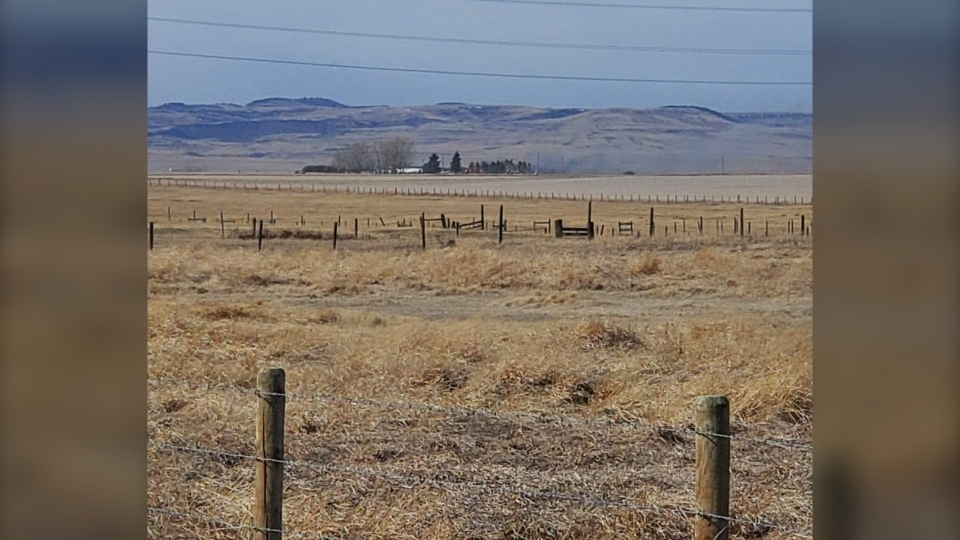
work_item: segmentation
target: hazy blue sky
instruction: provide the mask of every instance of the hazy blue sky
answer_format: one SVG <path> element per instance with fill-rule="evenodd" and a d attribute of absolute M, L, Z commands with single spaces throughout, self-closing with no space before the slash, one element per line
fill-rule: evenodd
<path fill-rule="evenodd" d="M 500 40 L 651 46 L 754 49 L 812 49 L 812 13 L 752 13 L 568 7 L 452 0 L 149 0 L 149 16 L 328 30 Z M 325 97 L 351 105 L 390 105 L 427 104 L 450 101 L 487 104 L 522 104 L 556 107 L 648 107 L 673 104 L 699 105 L 725 111 L 812 111 L 812 86 L 735 86 L 523 80 L 358 71 L 329 68 L 149 55 L 148 100 L 150 106 L 173 101 L 192 103 L 230 102 L 243 103 L 266 97 Z M 765 81 L 811 81 L 813 55 L 781 56 L 563 50 L 440 43 L 421 43 L 338 36 L 312 35 L 244 29 L 214 28 L 150 21 L 148 43 L 152 50 L 361 65 L 470 71 L 608 77 Z M 615 3 L 810 8 L 811 0 L 619 0 Z"/>

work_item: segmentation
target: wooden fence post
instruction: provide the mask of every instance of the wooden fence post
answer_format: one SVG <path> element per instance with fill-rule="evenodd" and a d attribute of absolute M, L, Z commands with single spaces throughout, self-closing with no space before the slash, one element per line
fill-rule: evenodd
<path fill-rule="evenodd" d="M 358 238 L 358 222 L 359 224 L 358 218 L 355 218 L 354 229 L 354 235 L 355 239 Z"/>
<path fill-rule="evenodd" d="M 563 234 L 563 228 L 562 219 L 556 219 L 554 222 L 554 233 L 557 238 L 562 238 Z"/>
<path fill-rule="evenodd" d="M 801 236 L 804 236 L 806 231 L 805 220 L 805 214 L 803 214 L 802 213 L 800 222 L 801 226 Z"/>
<path fill-rule="evenodd" d="M 652 206 L 650 209 L 650 215 L 649 234 L 651 237 L 654 235 L 655 231 L 654 212 L 654 208 Z"/>
<path fill-rule="evenodd" d="M 742 206 L 740 209 L 740 225 L 739 223 L 740 231 L 741 238 L 744 234 L 744 225 L 743 227 L 744 221 L 744 209 Z M 739 195 L 738 197 L 738 203 L 739 201 Z"/>
<path fill-rule="evenodd" d="M 588 224 L 593 221 L 592 220 L 592 200 L 588 202 L 588 217 L 587 222 Z"/>
<path fill-rule="evenodd" d="M 282 368 L 261 369 L 258 374 L 257 381 L 258 415 L 257 413 L 256 437 L 257 457 L 255 478 L 256 494 L 256 528 L 253 536 L 255 540 L 282 540 L 283 460 L 284 456 L 285 374 Z"/>
<path fill-rule="evenodd" d="M 263 238 L 263 220 L 260 220 L 259 225 L 257 237 L 258 243 L 258 252 L 261 251 Z"/>
<path fill-rule="evenodd" d="M 503 218 L 503 205 L 500 205 L 499 210 L 499 216 L 498 239 L 498 244 L 502 244 L 503 238 L 504 221 Z"/>
<path fill-rule="evenodd" d="M 486 223 L 484 215 L 484 206 L 482 203 L 480 209 L 480 214 L 481 230 L 485 230 L 486 228 Z"/>
<path fill-rule="evenodd" d="M 425 215 L 423 212 L 420 217 L 421 235 L 422 250 L 426 250 L 426 234 Z"/>
<path fill-rule="evenodd" d="M 696 423 L 697 433 L 695 441 L 696 466 L 695 493 L 698 509 L 702 514 L 695 518 L 694 540 L 729 540 L 729 527 L 727 518 L 729 514 L 730 476 L 730 449 L 729 402 L 725 396 L 702 396 L 696 402 Z"/>
<path fill-rule="evenodd" d="M 152 251 L 154 247 L 154 222 L 150 221 L 152 222 L 149 222 L 149 250 Z"/>
<path fill-rule="evenodd" d="M 225 225 L 223 212 L 221 210 L 220 214 L 221 232 L 221 237 L 225 239 Z"/>
<path fill-rule="evenodd" d="M 339 224 L 336 222 L 334 223 L 333 234 L 333 249 L 335 250 L 337 246 L 338 234 L 338 228 Z"/>

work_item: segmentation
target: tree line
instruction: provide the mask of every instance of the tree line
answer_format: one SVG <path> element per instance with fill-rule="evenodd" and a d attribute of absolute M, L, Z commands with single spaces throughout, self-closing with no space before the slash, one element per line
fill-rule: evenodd
<path fill-rule="evenodd" d="M 330 166 L 334 169 L 343 172 L 361 172 L 366 171 L 393 172 L 410 167 L 412 164 L 414 144 L 413 140 L 405 137 L 396 137 L 373 143 L 361 141 L 336 152 Z"/>
<path fill-rule="evenodd" d="M 393 173 L 413 167 L 414 141 L 405 137 L 394 137 L 373 143 L 362 141 L 357 142 L 336 152 L 330 165 L 309 165 L 297 172 L 306 173 L 312 172 L 323 173 L 356 173 L 372 171 L 382 173 Z M 461 154 L 457 150 L 451 159 L 448 170 L 455 174 L 530 174 L 535 172 L 534 166 L 525 161 L 503 160 L 470 162 L 467 166 L 463 166 Z M 433 153 L 423 165 L 419 167 L 421 172 L 435 174 L 444 172 L 439 155 Z"/>

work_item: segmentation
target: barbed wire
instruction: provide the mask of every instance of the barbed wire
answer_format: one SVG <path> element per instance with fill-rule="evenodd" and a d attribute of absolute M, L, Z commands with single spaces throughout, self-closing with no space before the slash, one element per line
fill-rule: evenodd
<path fill-rule="evenodd" d="M 793 196 L 793 203 L 787 195 L 767 195 L 761 204 L 757 195 L 751 203 L 749 195 L 735 200 L 733 195 L 686 195 L 681 203 L 679 194 L 656 194 L 652 195 L 630 194 L 577 193 L 554 191 L 517 191 L 481 189 L 457 189 L 429 187 L 415 187 L 397 188 L 393 191 L 386 187 L 370 186 L 353 186 L 338 184 L 331 185 L 283 180 L 276 182 L 259 182 L 216 180 L 211 181 L 147 176 L 148 186 L 220 190 L 263 191 L 286 191 L 304 193 L 337 193 L 386 196 L 393 195 L 417 197 L 424 196 L 446 196 L 464 198 L 529 199 L 564 201 L 587 201 L 658 204 L 703 204 L 715 205 L 730 204 L 776 206 L 799 206 L 812 205 L 812 196 Z"/>
<path fill-rule="evenodd" d="M 701 431 L 691 426 L 677 427 L 622 418 L 614 419 L 603 417 L 595 418 L 577 417 L 561 414 L 540 412 L 496 411 L 486 408 L 471 408 L 398 401 L 383 401 L 365 398 L 316 394 L 303 394 L 294 392 L 278 393 L 263 392 L 231 385 L 198 385 L 172 379 L 158 378 L 151 381 L 162 382 L 171 386 L 181 386 L 196 390 L 209 390 L 228 391 L 265 397 L 281 397 L 305 401 L 313 401 L 329 403 L 346 403 L 350 405 L 413 410 L 427 412 L 440 412 L 453 416 L 482 416 L 504 420 L 525 420 L 540 423 L 557 423 L 568 426 L 578 425 L 584 426 L 624 427 L 655 432 L 660 436 L 687 434 L 729 439 L 806 452 L 812 452 L 813 446 L 811 442 L 806 440 L 748 436 L 737 434 L 725 434 Z"/>
<path fill-rule="evenodd" d="M 250 530 L 269 533 L 281 533 L 287 538 L 316 538 L 319 540 L 339 540 L 340 537 L 330 536 L 324 533 L 303 531 L 293 533 L 279 529 L 265 528 L 252 525 L 240 524 L 232 523 L 215 518 L 211 518 L 197 513 L 185 513 L 158 507 L 148 506 L 147 509 L 148 514 L 157 514 L 184 519 L 193 520 L 225 529 L 234 530 Z"/>
<path fill-rule="evenodd" d="M 532 501 L 562 501 L 583 504 L 590 506 L 629 510 L 639 512 L 671 513 L 680 515 L 686 518 L 695 517 L 705 517 L 753 527 L 757 529 L 776 530 L 789 535 L 802 538 L 812 538 L 812 534 L 783 526 L 769 521 L 728 516 L 723 516 L 676 505 L 637 504 L 622 499 L 616 500 L 601 498 L 585 494 L 569 494 L 530 489 L 526 486 L 516 487 L 498 483 L 454 480 L 438 480 L 415 475 L 379 470 L 371 467 L 341 466 L 309 460 L 274 459 L 232 452 L 225 452 L 204 448 L 162 444 L 156 443 L 152 447 L 166 450 L 262 462 L 278 463 L 287 466 L 305 466 L 321 472 L 333 472 L 369 478 L 377 478 L 393 482 L 408 489 L 425 486 L 448 490 L 459 488 L 467 488 L 479 491 L 487 496 L 495 494 L 522 497 Z"/>

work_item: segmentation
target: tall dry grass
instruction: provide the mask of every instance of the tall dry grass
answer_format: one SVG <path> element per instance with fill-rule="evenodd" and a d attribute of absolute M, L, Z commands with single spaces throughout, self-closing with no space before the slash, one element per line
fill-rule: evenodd
<path fill-rule="evenodd" d="M 812 252 L 809 243 L 788 239 L 599 239 L 595 242 L 523 237 L 495 247 L 488 237 L 464 236 L 445 249 L 433 243 L 425 253 L 392 237 L 343 243 L 336 253 L 320 242 L 274 239 L 261 254 L 249 243 L 188 229 L 167 237 L 148 258 L 149 504 L 250 524 L 253 467 L 241 458 L 169 450 L 165 445 L 198 446 L 241 455 L 253 452 L 254 380 L 261 366 L 282 366 L 288 371 L 287 458 L 331 465 L 329 471 L 293 465 L 288 470 L 284 521 L 290 531 L 318 531 L 335 538 L 689 538 L 690 521 L 675 514 L 648 513 L 575 501 L 590 497 L 641 504 L 693 506 L 693 438 L 633 426 L 640 424 L 687 426 L 697 395 L 721 393 L 730 396 L 734 431 L 748 437 L 812 438 Z M 809 453 L 737 441 L 733 455 L 734 512 L 741 517 L 762 517 L 793 529 L 810 529 L 812 518 Z M 151 522 L 150 537 L 229 538 L 237 532 L 170 516 Z M 784 533 L 738 524 L 733 537 L 781 538 Z M 371 476 L 346 473 L 335 468 L 364 467 L 378 473 Z M 442 409 L 405 408 L 401 404 L 424 404 Z"/>

